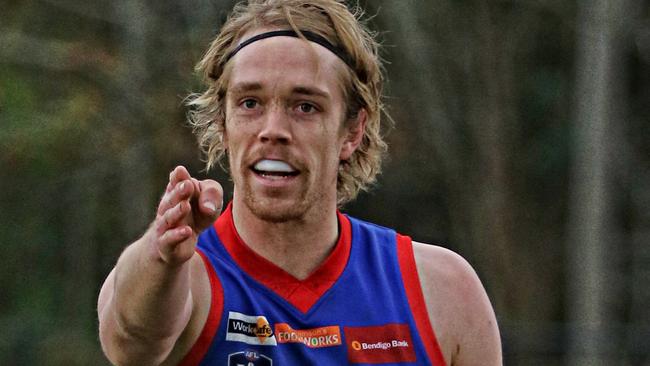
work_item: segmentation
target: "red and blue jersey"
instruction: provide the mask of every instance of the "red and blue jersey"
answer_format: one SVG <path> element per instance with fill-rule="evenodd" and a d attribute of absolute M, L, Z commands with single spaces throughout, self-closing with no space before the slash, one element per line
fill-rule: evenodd
<path fill-rule="evenodd" d="M 207 321 L 198 340 L 181 364 L 182 366 L 199 365 L 259 366 L 268 365 L 367 365 L 372 364 L 395 365 L 425 365 L 444 366 L 445 362 L 427 314 L 414 260 L 411 239 L 388 229 L 338 213 L 339 239 L 333 251 L 320 267 L 304 280 L 298 280 L 251 250 L 239 237 L 233 224 L 231 207 L 227 208 L 211 228 L 200 235 L 197 250 L 203 259 L 209 275 L 212 293 L 212 302 Z"/>

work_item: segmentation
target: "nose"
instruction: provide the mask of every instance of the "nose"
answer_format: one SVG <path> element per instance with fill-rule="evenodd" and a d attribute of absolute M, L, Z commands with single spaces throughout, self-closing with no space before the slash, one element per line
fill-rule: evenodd
<path fill-rule="evenodd" d="M 289 117 L 284 109 L 276 105 L 268 109 L 262 119 L 262 125 L 258 135 L 259 140 L 264 143 L 281 144 L 286 144 L 290 143 L 292 139 L 291 124 Z"/>

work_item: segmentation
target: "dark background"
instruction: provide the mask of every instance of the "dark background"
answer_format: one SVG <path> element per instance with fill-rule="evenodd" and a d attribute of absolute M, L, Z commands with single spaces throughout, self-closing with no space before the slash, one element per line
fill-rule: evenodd
<path fill-rule="evenodd" d="M 397 125 L 387 132 L 391 151 L 377 186 L 343 211 L 394 228 L 418 240 L 446 246 L 467 258 L 481 276 L 498 316 L 506 365 L 650 365 L 650 17 L 649 0 L 362 0 L 369 26 L 379 33 L 388 76 L 386 104 Z M 0 365 L 105 365 L 97 337 L 96 300 L 99 289 L 122 249 L 141 234 L 152 219 L 170 169 L 182 163 L 195 174 L 230 184 L 223 171 L 204 173 L 196 142 L 185 122 L 184 97 L 203 88 L 192 70 L 235 2 L 214 0 L 180 1 L 123 0 L 94 2 L 75 0 L 0 0 Z"/>

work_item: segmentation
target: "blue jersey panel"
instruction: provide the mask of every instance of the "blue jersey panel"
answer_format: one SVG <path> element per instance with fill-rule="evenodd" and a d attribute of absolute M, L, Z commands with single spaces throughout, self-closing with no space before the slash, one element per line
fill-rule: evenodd
<path fill-rule="evenodd" d="M 408 303 L 397 258 L 396 235 L 394 231 L 349 217 L 351 225 L 351 247 L 348 263 L 336 282 L 304 313 L 285 299 L 256 280 L 238 266 L 225 248 L 213 227 L 200 235 L 198 247 L 209 259 L 223 287 L 224 304 L 219 328 L 201 365 L 205 366 L 224 365 L 364 365 L 380 363 L 384 365 L 430 365 Z"/>

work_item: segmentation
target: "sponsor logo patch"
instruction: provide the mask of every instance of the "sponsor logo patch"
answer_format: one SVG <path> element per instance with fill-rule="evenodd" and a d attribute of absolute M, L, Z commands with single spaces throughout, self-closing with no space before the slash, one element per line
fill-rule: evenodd
<path fill-rule="evenodd" d="M 272 366 L 273 363 L 271 358 L 256 351 L 252 350 L 248 350 L 239 352 L 228 355 L 228 366 Z"/>
<path fill-rule="evenodd" d="M 344 332 L 348 349 L 348 361 L 351 363 L 368 363 L 375 364 L 379 363 L 416 362 L 416 357 L 412 342 L 409 326 L 406 324 L 386 324 L 388 325 L 361 327 L 344 327 Z"/>
<path fill-rule="evenodd" d="M 279 323 L 275 325 L 275 334 L 278 343 L 301 343 L 310 348 L 318 348 L 336 346 L 341 345 L 341 335 L 339 326 L 330 326 L 307 329 L 294 329 L 289 325 L 285 323 Z"/>
<path fill-rule="evenodd" d="M 278 344 L 268 321 L 265 316 L 251 316 L 236 312 L 230 311 L 229 313 L 226 340 L 231 341 L 238 341 L 253 345 L 263 345 L 274 346 Z"/>

